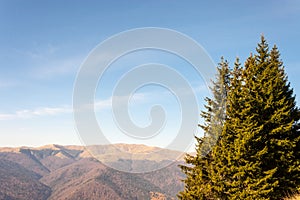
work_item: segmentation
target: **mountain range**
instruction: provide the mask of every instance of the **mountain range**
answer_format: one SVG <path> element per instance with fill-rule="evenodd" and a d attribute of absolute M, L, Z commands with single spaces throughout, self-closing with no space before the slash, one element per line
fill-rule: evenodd
<path fill-rule="evenodd" d="M 183 189 L 183 184 L 181 180 L 184 179 L 184 175 L 180 170 L 178 165 L 183 163 L 182 158 L 178 159 L 178 155 L 184 155 L 176 151 L 142 145 L 124 144 L 115 144 L 113 145 L 96 145 L 87 147 L 81 146 L 72 146 L 50 145 L 34 148 L 27 147 L 9 148 L 4 147 L 0 149 L 0 199 L 9 200 L 25 200 L 29 199 L 42 200 L 59 200 L 112 199 L 116 200 L 153 199 L 175 199 L 178 192 Z"/>

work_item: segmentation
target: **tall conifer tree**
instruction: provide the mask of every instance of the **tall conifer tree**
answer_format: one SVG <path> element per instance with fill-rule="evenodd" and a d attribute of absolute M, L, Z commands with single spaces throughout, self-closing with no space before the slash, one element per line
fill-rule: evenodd
<path fill-rule="evenodd" d="M 216 80 L 211 83 L 213 83 L 211 89 L 212 94 L 212 98 L 205 98 L 206 103 L 205 107 L 207 111 L 202 111 L 201 114 L 204 120 L 204 124 L 198 126 L 203 129 L 204 133 L 204 137 L 196 137 L 197 142 L 196 147 L 196 156 L 187 155 L 185 159 L 186 163 L 190 166 L 181 166 L 182 171 L 188 176 L 184 181 L 185 185 L 185 190 L 179 193 L 178 197 L 181 199 L 210 199 L 212 198 L 210 190 L 211 190 L 210 183 L 210 174 L 209 172 L 211 163 L 213 162 L 211 154 L 211 149 L 217 141 L 222 131 L 223 125 L 225 121 L 226 115 L 226 99 L 229 86 L 229 77 L 230 73 L 229 69 L 228 62 L 221 58 L 221 61 L 218 66 L 217 71 Z"/>
<path fill-rule="evenodd" d="M 225 85 L 230 86 L 226 93 L 226 116 L 221 123 L 213 123 L 213 116 L 217 116 L 217 111 L 212 109 L 215 104 L 224 105 L 222 101 L 217 101 L 216 94 L 213 99 L 207 99 L 207 111 L 202 113 L 206 123 L 202 127 L 207 135 L 203 138 L 198 138 L 197 155 L 187 157 L 186 162 L 192 165 L 182 168 L 187 175 L 185 190 L 178 196 L 183 199 L 281 199 L 287 195 L 296 191 L 300 185 L 300 127 L 299 123 L 300 111 L 296 106 L 295 97 L 288 81 L 277 47 L 275 45 L 270 51 L 263 35 L 254 55 L 251 54 L 242 68 L 237 60 L 230 79 L 226 76 L 228 81 Z M 221 134 L 217 135 L 218 142 L 207 155 L 205 150 L 208 146 L 209 142 L 216 130 L 221 130 Z M 214 86 L 213 93 L 217 94 L 223 86 Z M 217 81 L 215 83 L 223 84 Z"/>

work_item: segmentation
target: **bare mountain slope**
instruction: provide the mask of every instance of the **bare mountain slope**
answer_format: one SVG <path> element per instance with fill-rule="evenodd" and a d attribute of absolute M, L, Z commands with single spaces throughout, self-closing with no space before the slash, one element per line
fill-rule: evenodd
<path fill-rule="evenodd" d="M 0 199 L 27 199 L 44 200 L 49 197 L 51 193 L 51 188 L 43 184 L 39 180 L 40 176 L 32 171 L 29 170 L 14 162 L 8 161 L 9 160 L 0 159 Z"/>
<path fill-rule="evenodd" d="M 127 173 L 110 168 L 106 165 L 92 157 L 88 150 L 81 146 L 70 146 L 49 145 L 36 148 L 23 147 L 19 148 L 0 148 L 0 199 L 31 199 L 28 195 L 34 195 L 35 199 L 102 199 L 120 199 L 124 200 L 128 199 L 170 199 L 174 198 L 183 185 L 181 181 L 184 177 L 177 166 L 180 162 L 175 162 L 166 168 L 157 171 L 146 173 Z M 103 161 L 111 164 L 111 166 L 121 166 L 125 169 L 132 168 L 143 170 L 152 165 L 160 165 L 174 160 L 178 152 L 141 145 L 118 144 L 117 146 L 104 145 L 94 146 L 91 147 Z M 124 152 L 137 154 L 136 160 L 131 160 L 123 159 Z M 156 152 L 148 156 L 150 152 Z"/>

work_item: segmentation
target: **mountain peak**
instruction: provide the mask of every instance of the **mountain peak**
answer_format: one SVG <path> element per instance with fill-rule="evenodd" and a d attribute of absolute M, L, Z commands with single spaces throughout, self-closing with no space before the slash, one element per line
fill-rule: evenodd
<path fill-rule="evenodd" d="M 41 147 L 31 148 L 33 149 L 40 150 L 45 149 L 56 150 L 60 150 L 62 146 L 55 144 L 47 144 L 49 145 L 39 146 Z"/>

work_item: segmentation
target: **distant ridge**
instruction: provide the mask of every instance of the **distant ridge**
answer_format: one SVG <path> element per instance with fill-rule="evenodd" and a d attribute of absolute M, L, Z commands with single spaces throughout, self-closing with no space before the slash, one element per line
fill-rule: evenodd
<path fill-rule="evenodd" d="M 125 144 L 103 145 L 94 145 L 87 148 L 83 146 L 70 145 L 66 146 L 53 144 L 37 147 L 17 147 L 13 148 L 7 147 L 0 148 L 0 168 L 5 169 L 0 175 L 0 199 L 28 199 L 28 191 L 36 195 L 34 199 L 117 199 L 174 199 L 178 191 L 183 189 L 183 185 L 181 181 L 184 177 L 177 165 L 182 161 L 174 161 L 176 156 L 181 152 L 143 145 Z M 123 172 L 107 167 L 107 163 L 116 168 L 120 167 L 126 171 L 142 169 L 142 171 L 152 166 L 158 166 L 168 161 L 172 161 L 168 167 L 153 172 L 136 174 Z M 12 187 L 17 183 L 23 186 L 21 195 Z M 133 154 L 135 160 L 125 160 L 127 154 Z M 95 159 L 90 153 L 91 150 L 97 154 L 96 156 L 99 160 Z M 5 176 L 5 171 L 9 171 L 9 177 Z M 21 174 L 29 174 L 27 179 Z M 25 173 L 19 173 L 20 170 Z M 106 165 L 102 164 L 107 161 Z M 34 190 L 35 187 L 39 189 Z"/>
<path fill-rule="evenodd" d="M 77 158 L 75 157 L 81 158 L 94 157 L 98 157 L 101 161 L 105 161 L 108 159 L 106 155 L 114 156 L 113 160 L 108 160 L 113 161 L 125 155 L 127 153 L 136 155 L 136 159 L 141 160 L 145 159 L 157 161 L 168 160 L 183 160 L 185 153 L 173 150 L 166 149 L 158 147 L 149 146 L 141 144 L 132 144 L 116 143 L 118 144 L 102 145 L 93 145 L 85 147 L 85 146 L 74 145 L 70 145 L 62 146 L 64 145 L 51 144 L 38 147 L 0 147 L 0 152 L 13 152 L 18 153 L 23 150 L 27 149 L 35 152 L 39 151 L 40 152 L 44 152 L 47 156 L 50 152 L 54 155 L 59 153 L 68 157 Z M 91 155 L 91 152 L 98 152 L 94 155 Z M 149 157 L 149 154 L 153 154 L 156 156 Z"/>

